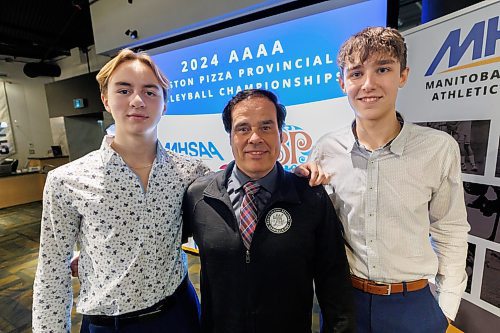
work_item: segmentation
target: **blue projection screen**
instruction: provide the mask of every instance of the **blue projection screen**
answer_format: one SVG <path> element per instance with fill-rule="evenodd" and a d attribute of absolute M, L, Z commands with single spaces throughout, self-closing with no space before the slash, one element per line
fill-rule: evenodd
<path fill-rule="evenodd" d="M 166 114 L 160 122 L 159 137 L 166 147 L 181 153 L 206 159 L 208 164 L 216 170 L 232 159 L 228 136 L 223 129 L 220 113 L 230 98 L 241 90 L 248 88 L 261 88 L 274 91 L 288 110 L 286 133 L 289 140 L 296 138 L 297 142 L 284 142 L 281 162 L 289 169 L 305 159 L 313 142 L 323 134 L 349 121 L 353 117 L 337 81 L 336 54 L 341 43 L 354 33 L 368 26 L 386 26 L 387 0 L 367 1 L 329 1 L 222 31 L 211 35 L 199 37 L 186 47 L 186 42 L 170 46 L 171 50 L 159 49 L 149 51 L 171 81 L 171 86 Z"/>

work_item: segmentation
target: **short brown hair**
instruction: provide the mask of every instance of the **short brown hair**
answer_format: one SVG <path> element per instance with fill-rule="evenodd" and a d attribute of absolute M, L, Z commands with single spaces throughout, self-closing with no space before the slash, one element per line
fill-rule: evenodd
<path fill-rule="evenodd" d="M 101 93 L 105 95 L 107 94 L 108 83 L 111 76 L 119 65 L 128 61 L 139 61 L 146 65 L 150 67 L 158 80 L 163 91 L 165 102 L 167 99 L 167 93 L 170 85 L 169 81 L 166 76 L 162 73 L 161 69 L 157 66 L 148 54 L 144 52 L 135 52 L 129 49 L 123 49 L 111 60 L 103 66 L 97 75 L 96 80 L 98 81 Z"/>
<path fill-rule="evenodd" d="M 387 54 L 397 59 L 400 63 L 401 73 L 407 66 L 407 48 L 403 37 L 396 29 L 384 27 L 368 27 L 352 36 L 342 44 L 337 57 L 337 63 L 339 67 L 341 77 L 343 77 L 343 71 L 348 63 L 363 63 L 373 54 L 378 53 Z"/>

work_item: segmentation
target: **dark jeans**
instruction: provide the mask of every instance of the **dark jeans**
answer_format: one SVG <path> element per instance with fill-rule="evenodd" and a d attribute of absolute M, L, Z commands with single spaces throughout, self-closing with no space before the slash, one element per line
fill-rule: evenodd
<path fill-rule="evenodd" d="M 411 292 L 393 294 L 388 296 L 373 295 L 354 288 L 353 287 L 356 307 L 356 320 L 358 333 L 399 333 L 403 332 L 408 333 L 444 333 L 448 327 L 448 323 L 446 318 L 434 297 L 428 286 L 420 290 Z"/>
<path fill-rule="evenodd" d="M 83 318 L 80 333 L 156 333 L 165 332 L 188 333 L 200 333 L 199 314 L 200 309 L 199 301 L 194 288 L 188 278 L 186 277 L 187 288 L 178 288 L 171 297 L 174 299 L 169 306 L 160 313 L 151 316 L 143 317 L 137 320 L 128 320 L 122 323 L 118 319 L 114 325 L 109 325 L 103 326 L 92 324 L 88 316 L 84 315 Z"/>

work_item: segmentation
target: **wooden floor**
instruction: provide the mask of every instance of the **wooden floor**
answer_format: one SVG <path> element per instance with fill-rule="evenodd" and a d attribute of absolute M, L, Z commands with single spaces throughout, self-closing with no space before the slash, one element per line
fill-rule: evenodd
<path fill-rule="evenodd" d="M 30 204 L 0 210 L 0 332 L 31 332 L 31 316 L 32 288 L 38 253 L 39 232 L 40 226 L 41 205 L 38 203 Z"/>

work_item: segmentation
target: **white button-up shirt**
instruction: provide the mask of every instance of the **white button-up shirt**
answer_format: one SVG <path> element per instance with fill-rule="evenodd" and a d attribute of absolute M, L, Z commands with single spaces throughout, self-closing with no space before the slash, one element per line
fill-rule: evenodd
<path fill-rule="evenodd" d="M 101 148 L 75 161 L 51 171 L 48 175 L 44 191 L 39 260 L 34 284 L 33 307 L 33 332 L 69 332 L 72 301 L 71 273 L 69 266 L 75 242 L 80 244 L 79 274 L 81 285 L 77 311 L 85 314 L 104 315 L 117 315 L 147 308 L 173 293 L 187 273 L 186 258 L 181 249 L 181 205 L 185 189 L 196 178 L 208 172 L 208 168 L 199 161 L 167 151 L 158 143 L 157 156 L 151 169 L 146 193 L 142 187 L 139 178 L 109 146 L 112 137 L 104 138 Z"/>
<path fill-rule="evenodd" d="M 352 125 L 328 134 L 319 139 L 309 159 L 318 161 L 324 170 L 332 175 L 331 184 L 333 191 L 331 198 L 346 231 L 347 254 L 352 274 L 366 279 L 389 283 L 427 279 L 435 277 L 439 303 L 446 316 L 454 319 L 466 284 L 465 262 L 467 249 L 467 233 L 469 229 L 466 213 L 461 176 L 459 147 L 453 138 L 443 132 L 405 122 L 399 134 L 388 146 L 370 152 L 358 143 L 354 135 Z"/>

